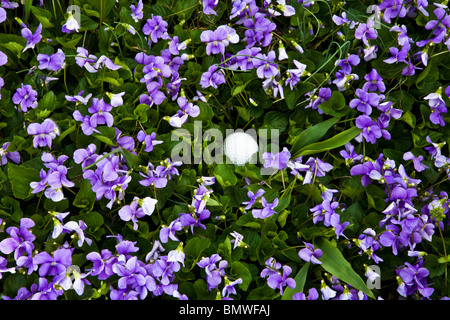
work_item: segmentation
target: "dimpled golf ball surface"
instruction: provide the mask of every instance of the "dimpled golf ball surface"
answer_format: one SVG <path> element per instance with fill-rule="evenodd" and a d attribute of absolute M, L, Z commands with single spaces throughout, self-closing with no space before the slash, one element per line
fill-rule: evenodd
<path fill-rule="evenodd" d="M 225 139 L 224 148 L 224 152 L 227 157 L 236 165 L 243 165 L 251 160 L 253 155 L 258 151 L 258 145 L 255 139 L 251 135 L 241 132 L 237 132 L 230 135 Z"/>

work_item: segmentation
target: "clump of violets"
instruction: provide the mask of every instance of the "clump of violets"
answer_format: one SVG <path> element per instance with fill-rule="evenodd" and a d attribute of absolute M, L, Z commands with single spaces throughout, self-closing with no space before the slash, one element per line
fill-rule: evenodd
<path fill-rule="evenodd" d="M 423 267 L 424 259 L 419 259 L 414 265 L 407 262 L 402 266 L 396 270 L 397 275 L 398 287 L 397 291 L 401 296 L 406 297 L 409 295 L 413 295 L 418 292 L 423 298 L 429 298 L 434 291 L 434 288 L 431 288 L 427 281 L 429 273 L 428 269 Z"/>
<path fill-rule="evenodd" d="M 112 127 L 114 123 L 114 118 L 110 111 L 113 109 L 113 106 L 105 101 L 104 99 L 93 98 L 91 106 L 87 110 L 89 113 L 84 116 L 82 114 L 79 110 L 75 110 L 72 116 L 76 121 L 83 122 L 81 127 L 85 135 L 90 135 L 95 132 L 100 132 L 96 128 L 100 125 L 105 125 L 109 127 Z"/>
<path fill-rule="evenodd" d="M 96 167 L 95 169 L 87 169 L 91 166 L 87 166 L 83 168 L 83 178 L 90 181 L 93 190 L 96 194 L 96 199 L 99 200 L 104 197 L 109 200 L 107 207 L 111 208 L 114 202 L 123 200 L 126 190 L 131 179 L 123 157 L 120 157 L 114 154 L 107 155 L 89 154 L 90 150 L 86 150 L 82 156 L 76 161 L 84 161 L 89 158 L 95 163 Z M 83 159 L 84 155 L 88 156 Z"/>
<path fill-rule="evenodd" d="M 329 255 L 317 239 L 328 239 L 368 284 L 383 280 L 400 299 L 450 299 L 443 294 L 441 277 L 448 261 L 445 250 L 448 232 L 450 161 L 448 154 L 447 106 L 450 96 L 447 65 L 450 46 L 450 17 L 447 1 L 438 4 L 425 0 L 381 0 L 358 10 L 344 2 L 329 6 L 320 1 L 252 0 L 174 2 L 174 6 L 144 4 L 144 0 L 116 1 L 114 6 L 84 7 L 83 23 L 68 10 L 56 28 L 52 28 L 51 9 L 42 1 L 0 1 L 0 22 L 11 34 L 0 34 L 0 118 L 0 277 L 5 285 L 3 300 L 51 300 L 72 298 L 116 300 L 214 298 L 228 300 L 262 295 L 269 299 L 285 299 L 300 280 L 301 270 L 308 272 L 302 292 L 294 293 L 293 300 L 366 300 L 368 291 L 359 290 L 329 272 Z M 171 160 L 170 133 L 181 127 L 192 131 L 193 117 L 212 129 L 251 128 L 280 129 L 283 138 L 281 152 L 264 152 L 258 163 L 240 167 L 190 164 Z M 368 263 L 396 265 L 379 275 Z M 307 144 L 295 139 L 308 129 Z M 34 178 L 13 175 L 22 170 Z M 25 23 L 15 13 L 25 11 Z"/>
<path fill-rule="evenodd" d="M 68 169 L 63 163 L 68 159 L 68 156 L 62 155 L 56 159 L 52 154 L 43 152 L 41 159 L 43 162 L 45 167 L 49 169 L 47 172 L 43 169 L 41 169 L 40 174 L 41 181 L 37 182 L 31 182 L 30 186 L 33 190 L 30 192 L 34 194 L 44 191 L 45 196 L 55 202 L 58 202 L 64 199 L 63 187 L 68 188 L 72 188 L 75 184 L 67 179 Z"/>
<path fill-rule="evenodd" d="M 210 257 L 205 257 L 200 260 L 197 264 L 200 268 L 204 269 L 206 276 L 206 280 L 208 284 L 208 290 L 215 288 L 222 282 L 222 278 L 225 274 L 225 269 L 228 265 L 228 261 L 222 259 L 221 255 L 214 254 Z"/>

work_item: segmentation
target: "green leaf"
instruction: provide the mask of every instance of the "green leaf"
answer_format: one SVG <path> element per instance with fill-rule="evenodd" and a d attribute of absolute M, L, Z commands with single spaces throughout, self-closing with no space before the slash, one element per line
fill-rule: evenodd
<path fill-rule="evenodd" d="M 414 114 L 408 111 L 409 112 L 404 113 L 402 117 L 399 119 L 405 122 L 410 126 L 413 128 L 415 128 L 416 122 L 416 118 Z"/>
<path fill-rule="evenodd" d="M 0 190 L 4 189 L 3 188 L 3 182 L 7 181 L 7 177 L 1 168 L 0 169 Z"/>
<path fill-rule="evenodd" d="M 200 101 L 196 102 L 196 103 L 200 110 L 200 115 L 195 119 L 199 121 L 203 120 L 205 121 L 209 121 L 213 118 L 214 114 L 214 111 L 210 105 L 206 103 Z"/>
<path fill-rule="evenodd" d="M 194 185 L 196 180 L 196 171 L 193 169 L 183 169 L 183 170 L 177 182 L 175 189 L 175 191 L 181 194 L 183 194 L 189 191 L 190 190 L 190 186 Z M 207 203 L 210 204 L 214 199 L 210 198 Z"/>
<path fill-rule="evenodd" d="M 450 256 L 444 257 L 446 256 L 443 256 L 439 258 L 438 259 L 437 261 L 442 264 L 442 263 L 446 263 L 450 262 Z"/>
<path fill-rule="evenodd" d="M 211 242 L 212 241 L 206 238 L 193 238 L 188 241 L 187 242 L 185 247 L 184 248 L 184 252 L 186 255 L 187 259 L 191 259 L 193 260 L 192 267 L 194 267 L 196 262 L 201 258 L 201 256 L 202 252 L 210 246 Z"/>
<path fill-rule="evenodd" d="M 245 88 L 247 85 L 252 79 L 248 81 L 242 85 L 237 86 L 233 88 L 231 93 L 233 97 L 237 95 L 243 91 L 245 90 Z"/>
<path fill-rule="evenodd" d="M 28 19 L 30 14 L 30 12 L 32 5 L 33 0 L 25 0 L 24 14 L 25 14 L 24 18 L 24 22 L 27 23 L 28 23 Z"/>
<path fill-rule="evenodd" d="M 92 135 L 99 140 L 110 146 L 116 146 L 115 139 L 115 137 L 116 133 L 114 128 L 110 127 L 97 127 L 96 129 L 100 131 L 101 134 L 97 133 L 93 133 Z"/>
<path fill-rule="evenodd" d="M 424 83 L 428 83 L 437 81 L 439 78 L 439 70 L 437 66 L 433 63 L 431 63 L 419 74 L 415 83 L 417 87 L 417 88 L 422 89 L 424 88 Z"/>
<path fill-rule="evenodd" d="M 47 10 L 34 6 L 32 6 L 30 10 L 31 10 L 31 12 L 42 25 L 43 29 L 47 29 L 52 28 L 54 27 L 53 23 L 50 22 L 51 17 L 52 19 L 52 14 Z"/>
<path fill-rule="evenodd" d="M 12 190 L 15 197 L 19 199 L 25 200 L 31 196 L 31 190 L 30 183 L 34 181 L 41 181 L 40 176 L 38 171 L 32 168 L 27 168 L 23 166 L 20 166 L 9 163 L 8 166 L 8 176 L 12 186 Z"/>
<path fill-rule="evenodd" d="M 1 199 L 0 210 L 0 216 L 2 216 L 11 217 L 14 221 L 19 222 L 23 215 L 23 212 L 20 207 L 20 203 L 16 200 L 10 197 L 4 197 Z"/>
<path fill-rule="evenodd" d="M 257 248 L 256 247 L 256 252 L 258 260 L 261 265 L 265 265 L 264 264 L 268 257 L 270 257 L 274 254 L 276 250 L 273 248 L 272 243 L 268 237 L 264 234 L 262 234 L 260 242 Z"/>
<path fill-rule="evenodd" d="M 217 180 L 223 188 L 224 188 L 228 186 L 235 185 L 237 182 L 237 178 L 232 169 L 230 165 L 226 164 L 218 164 L 214 171 L 214 174 Z"/>
<path fill-rule="evenodd" d="M 124 157 L 127 165 L 129 169 L 133 169 L 137 167 L 142 164 L 143 164 L 142 159 L 137 157 L 138 156 L 134 154 L 130 152 L 130 151 L 126 149 L 121 147 L 120 149 L 122 154 Z"/>
<path fill-rule="evenodd" d="M 295 288 L 293 289 L 287 286 L 282 297 L 282 300 L 292 300 L 293 295 L 300 292 L 304 292 L 303 291 L 307 276 L 309 267 L 311 262 L 307 262 L 299 271 L 295 277 L 294 279 L 296 284 Z"/>
<path fill-rule="evenodd" d="M 88 227 L 93 229 L 94 233 L 96 229 L 103 225 L 104 221 L 103 217 L 100 213 L 93 211 L 92 212 L 84 213 L 85 214 L 80 214 L 80 219 L 84 221 Z"/>
<path fill-rule="evenodd" d="M 252 278 L 251 272 L 249 270 L 244 263 L 242 263 L 238 261 L 234 261 L 231 265 L 231 269 L 230 274 L 236 279 L 241 278 L 243 283 L 239 284 L 239 288 L 244 291 L 246 291 L 251 282 Z"/>
<path fill-rule="evenodd" d="M 296 153 L 294 154 L 294 158 L 299 156 L 308 155 L 319 153 L 325 151 L 331 150 L 342 146 L 353 139 L 357 135 L 362 131 L 357 127 L 353 127 L 338 134 L 327 140 L 311 144 L 301 149 Z"/>
<path fill-rule="evenodd" d="M 352 268 L 350 264 L 344 257 L 339 249 L 330 242 L 324 238 L 320 237 L 315 239 L 314 243 L 317 248 L 321 249 L 323 254 L 320 260 L 322 262 L 321 266 L 328 272 L 335 276 L 344 282 L 361 291 L 367 294 L 368 297 L 374 298 L 373 294 L 367 287 L 365 283 L 362 279 Z"/>
<path fill-rule="evenodd" d="M 313 126 L 306 129 L 299 134 L 293 141 L 291 150 L 291 154 L 294 154 L 303 147 L 308 145 L 321 139 L 332 126 L 337 123 L 340 119 L 339 117 L 335 117 L 322 122 L 321 122 Z"/>
<path fill-rule="evenodd" d="M 47 110 L 51 111 L 55 109 L 56 103 L 56 97 L 52 90 L 48 92 L 41 98 L 38 104 L 38 109 L 41 110 Z"/>
<path fill-rule="evenodd" d="M 351 108 L 346 105 L 346 102 L 344 97 L 342 93 L 338 91 L 333 91 L 331 97 L 326 101 L 319 105 L 319 108 L 326 114 L 333 116 L 343 116 L 347 114 L 351 109 Z"/>
<path fill-rule="evenodd" d="M 94 205 L 96 198 L 96 194 L 92 191 L 90 181 L 86 179 L 84 179 L 81 183 L 80 189 L 77 194 L 73 202 L 73 205 L 79 208 L 81 208 L 87 210 L 88 212 L 91 211 Z"/>
<path fill-rule="evenodd" d="M 151 107 L 147 104 L 139 104 L 135 109 L 133 112 L 137 117 L 137 120 L 141 122 L 141 123 L 145 123 L 148 121 L 147 110 L 151 109 L 149 108 Z"/>
<path fill-rule="evenodd" d="M 18 272 L 7 277 L 4 282 L 3 286 L 4 290 L 6 296 L 12 297 L 16 295 L 18 290 L 21 288 L 26 286 L 26 279 L 27 279 L 23 274 Z"/>
<path fill-rule="evenodd" d="M 307 82 L 303 82 L 301 88 L 296 87 L 295 86 L 293 90 L 286 90 L 284 91 L 285 97 L 285 101 L 289 109 L 292 110 L 296 108 L 298 101 L 301 101 L 301 97 L 306 93 L 311 91 L 315 88 L 314 87 L 311 83 Z"/>
<path fill-rule="evenodd" d="M 62 37 L 56 37 L 56 41 L 63 46 L 63 48 L 69 49 L 73 49 L 75 50 L 78 43 L 83 37 L 82 35 L 74 35 L 72 39 L 72 40 Z"/>
<path fill-rule="evenodd" d="M 283 113 L 275 111 L 270 111 L 265 115 L 264 120 L 264 125 L 265 127 L 269 127 L 271 129 L 279 129 L 281 133 L 282 132 L 285 131 L 288 125 L 289 121 L 288 115 L 285 113 Z"/>

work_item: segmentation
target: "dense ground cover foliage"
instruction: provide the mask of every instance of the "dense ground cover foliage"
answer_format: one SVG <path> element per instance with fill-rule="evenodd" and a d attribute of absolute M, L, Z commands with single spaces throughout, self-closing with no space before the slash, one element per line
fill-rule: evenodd
<path fill-rule="evenodd" d="M 128 1 L 123 0 L 21 1 L 0 0 L 0 157 L 0 282 L 2 299 L 356 299 L 441 299 L 449 297 L 448 269 L 450 242 L 448 219 L 450 163 L 447 105 L 450 98 L 450 18 L 447 1 L 407 0 L 354 1 L 252 0 L 182 0 Z M 203 133 L 212 128 L 225 135 L 226 129 L 265 130 L 279 136 L 279 148 L 260 150 L 259 162 L 240 165 L 217 161 L 191 161 L 186 150 L 175 159 L 181 139 L 174 139 L 174 134 L 181 131 L 194 149 L 208 150 L 212 138 L 201 134 L 193 141 L 199 124 Z M 266 168 L 274 169 L 272 174 L 263 174 Z"/>

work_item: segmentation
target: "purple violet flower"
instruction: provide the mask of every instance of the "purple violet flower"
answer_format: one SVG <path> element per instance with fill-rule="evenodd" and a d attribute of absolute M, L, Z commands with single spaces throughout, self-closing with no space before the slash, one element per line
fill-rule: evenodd
<path fill-rule="evenodd" d="M 50 119 L 45 119 L 42 124 L 36 123 L 32 123 L 28 126 L 27 131 L 29 135 L 34 135 L 33 144 L 34 148 L 48 146 L 50 149 L 52 145 L 52 140 L 59 134 L 59 130 L 54 121 Z"/>
<path fill-rule="evenodd" d="M 162 243 L 167 243 L 169 238 L 174 241 L 178 241 L 180 240 L 176 237 L 175 232 L 180 231 L 182 230 L 183 226 L 180 220 L 180 218 L 178 218 L 171 222 L 169 226 L 163 226 L 160 231 L 160 239 Z"/>
<path fill-rule="evenodd" d="M 396 270 L 397 275 L 399 276 L 401 280 L 399 283 L 398 291 L 401 296 L 406 297 L 415 293 L 418 291 L 422 296 L 426 298 L 430 297 L 434 290 L 433 288 L 430 288 L 427 282 L 427 276 L 429 275 L 429 271 L 423 267 L 424 260 L 420 259 L 415 265 L 413 265 L 407 262 L 401 268 Z"/>
<path fill-rule="evenodd" d="M 279 72 L 278 66 L 274 63 L 276 56 L 275 52 L 272 50 L 266 55 L 260 53 L 256 55 L 255 59 L 253 63 L 254 63 L 255 68 L 257 68 L 257 74 L 258 78 L 262 79 L 266 79 L 277 75 Z"/>
<path fill-rule="evenodd" d="M 358 55 L 353 54 L 349 54 L 347 58 L 348 59 L 343 59 L 339 61 L 336 61 L 337 65 L 340 67 L 342 72 L 346 74 L 350 74 L 353 66 L 357 66 L 360 62 L 360 59 Z"/>
<path fill-rule="evenodd" d="M 322 262 L 318 259 L 322 256 L 322 252 L 321 249 L 315 249 L 313 244 L 304 242 L 304 243 L 306 247 L 298 252 L 299 257 L 303 260 L 309 262 L 309 261 L 314 264 L 321 264 Z"/>
<path fill-rule="evenodd" d="M 273 209 L 278 205 L 279 201 L 276 197 L 272 204 L 268 203 L 266 199 L 263 197 L 261 197 L 261 203 L 263 207 L 263 209 L 252 209 L 252 214 L 254 218 L 264 219 L 274 214 L 274 213 L 278 213 Z"/>
<path fill-rule="evenodd" d="M 187 122 L 188 118 L 189 117 L 187 116 L 196 117 L 200 114 L 200 110 L 198 106 L 190 102 L 184 97 L 178 97 L 177 99 L 177 103 L 180 108 L 175 115 L 171 117 L 169 122 L 172 126 L 177 127 L 181 127 L 181 125 Z"/>
<path fill-rule="evenodd" d="M 303 184 L 308 184 L 312 182 L 313 177 L 323 177 L 327 174 L 326 173 L 333 169 L 332 165 L 323 161 L 318 158 L 311 157 L 306 161 L 305 165 L 309 166 L 309 168 L 306 174 L 304 179 Z"/>
<path fill-rule="evenodd" d="M 41 277 L 50 276 L 54 276 L 53 281 L 57 282 L 63 279 L 66 275 L 67 268 L 72 264 L 72 249 L 61 248 L 54 251 L 51 256 L 48 252 L 42 252 L 37 254 L 34 258 L 35 262 L 40 265 L 39 270 L 39 274 Z"/>
<path fill-rule="evenodd" d="M 300 77 L 305 74 L 307 74 L 306 70 L 305 72 L 307 66 L 306 65 L 301 63 L 294 59 L 292 60 L 297 68 L 297 69 L 287 69 L 288 77 L 285 82 L 285 85 L 290 85 L 291 90 L 293 90 L 293 87 L 300 81 Z"/>
<path fill-rule="evenodd" d="M 345 150 L 341 150 L 340 153 L 340 154 L 344 159 L 345 160 L 347 165 L 351 164 L 357 161 L 360 161 L 363 157 L 363 155 L 361 155 L 357 154 L 354 150 L 355 147 L 349 142 L 345 144 Z"/>
<path fill-rule="evenodd" d="M 402 18 L 406 16 L 407 12 L 407 9 L 402 0 L 383 0 L 379 7 L 379 9 L 383 11 L 383 19 L 386 23 L 390 24 L 391 23 L 391 19 L 398 17 Z"/>
<path fill-rule="evenodd" d="M 283 295 L 283 291 L 285 286 L 287 286 L 293 289 L 295 288 L 296 284 L 295 280 L 293 278 L 289 278 L 289 276 L 292 272 L 292 269 L 288 266 L 286 265 L 282 267 L 283 272 L 282 274 L 277 272 L 273 274 L 268 277 L 267 282 L 268 286 L 272 288 L 273 289 L 278 289 L 280 290 L 280 294 Z"/>
<path fill-rule="evenodd" d="M 79 24 L 77 18 L 76 20 L 74 16 L 71 11 L 69 14 L 67 20 L 63 26 L 62 27 L 62 32 L 69 34 L 73 31 L 79 32 L 80 25 Z"/>
<path fill-rule="evenodd" d="M 352 99 L 349 104 L 350 108 L 354 109 L 355 108 L 359 111 L 364 113 L 366 115 L 370 115 L 372 112 L 372 106 L 375 107 L 377 106 L 379 102 L 379 98 L 378 94 L 374 93 L 369 93 L 364 89 L 358 89 L 360 88 L 356 89 L 356 94 L 358 98 Z"/>
<path fill-rule="evenodd" d="M 105 124 L 109 127 L 113 126 L 114 119 L 112 115 L 109 111 L 113 110 L 112 109 L 112 106 L 104 101 L 103 97 L 99 100 L 98 98 L 94 98 L 91 106 L 88 110 L 92 115 L 90 118 L 90 125 L 95 128 L 96 127 L 100 124 Z"/>
<path fill-rule="evenodd" d="M 368 42 L 369 39 L 376 39 L 378 35 L 378 33 L 374 27 L 375 23 L 373 19 L 369 19 L 366 23 L 360 23 L 356 29 L 355 32 L 355 38 L 363 41 L 363 42 L 368 48 L 370 45 Z"/>
<path fill-rule="evenodd" d="M 130 8 L 132 11 L 132 12 L 131 16 L 136 23 L 138 23 L 143 17 L 143 4 L 142 0 L 139 0 L 137 5 L 135 6 L 134 4 L 130 6 Z"/>
<path fill-rule="evenodd" d="M 206 30 L 201 33 L 200 38 L 202 42 L 207 43 L 206 47 L 206 51 L 207 55 L 216 54 L 225 54 L 225 48 L 229 43 L 227 39 L 228 33 L 226 28 L 220 26 L 214 31 L 210 30 Z"/>
<path fill-rule="evenodd" d="M 237 51 L 236 57 L 237 63 L 239 67 L 242 71 L 252 70 L 255 66 L 255 61 L 254 57 L 262 50 L 260 47 L 253 47 L 251 48 L 246 48 L 238 52 Z"/>
<path fill-rule="evenodd" d="M 374 144 L 378 138 L 380 138 L 382 135 L 381 129 L 379 127 L 376 121 L 372 120 L 369 116 L 365 115 L 360 115 L 356 120 L 356 126 L 361 129 L 362 129 L 362 132 L 356 137 L 357 141 L 361 142 L 363 137 L 367 142 Z"/>
<path fill-rule="evenodd" d="M 242 204 L 244 204 L 247 206 L 243 209 L 248 210 L 252 207 L 255 202 L 257 198 L 261 197 L 265 192 L 263 189 L 259 189 L 256 193 L 251 192 L 253 191 L 248 191 L 247 196 L 248 196 L 250 200 L 242 202 Z"/>
<path fill-rule="evenodd" d="M 0 161 L 1 165 L 6 165 L 8 161 L 8 158 L 16 163 L 19 163 L 21 159 L 20 153 L 18 151 L 8 152 L 7 150 L 10 144 L 10 142 L 5 142 L 0 149 Z"/>
<path fill-rule="evenodd" d="M 294 300 L 317 300 L 319 296 L 317 289 L 314 288 L 310 288 L 308 292 L 308 296 L 307 298 L 303 292 L 298 292 L 291 298 Z"/>
<path fill-rule="evenodd" d="M 416 158 L 412 152 L 406 152 L 405 154 L 404 152 L 403 159 L 406 160 L 413 160 L 414 167 L 416 171 L 420 172 L 428 168 L 427 166 L 422 164 L 423 157 L 424 156 L 420 155 L 417 157 Z"/>
<path fill-rule="evenodd" d="M 214 254 L 210 257 L 205 257 L 200 260 L 197 264 L 199 267 L 204 269 L 206 273 L 206 279 L 208 286 L 209 292 L 212 289 L 217 287 L 222 281 L 222 277 L 225 273 L 224 269 L 227 267 L 228 263 L 226 260 L 222 260 L 222 257 L 217 254 Z M 219 265 L 217 266 L 217 262 Z"/>
<path fill-rule="evenodd" d="M 219 1 L 220 0 L 202 0 L 203 9 L 203 13 L 207 15 L 213 14 L 211 15 L 217 15 L 217 14 L 214 9 L 217 5 Z"/>
<path fill-rule="evenodd" d="M 20 105 L 21 110 L 24 112 L 28 112 L 28 109 L 35 109 L 38 105 L 37 97 L 38 93 L 33 89 L 31 85 L 26 85 L 22 84 L 20 88 L 17 88 L 15 93 L 12 98 L 13 103 L 17 105 Z"/>
<path fill-rule="evenodd" d="M 363 90 L 368 91 L 376 91 L 383 92 L 387 89 L 384 83 L 382 78 L 375 69 L 372 69 L 370 73 L 365 76 L 364 78 L 367 82 L 363 85 Z"/>
<path fill-rule="evenodd" d="M 108 249 L 104 249 L 99 253 L 94 251 L 86 255 L 86 259 L 87 259 L 93 262 L 93 267 L 90 269 L 89 274 L 95 276 L 100 280 L 105 280 L 114 274 L 113 266 L 117 261 L 117 257 L 112 254 Z"/>
<path fill-rule="evenodd" d="M 218 69 L 218 65 L 211 65 L 208 69 L 208 71 L 204 72 L 202 75 L 199 83 L 202 88 L 207 88 L 211 86 L 216 89 L 219 87 L 217 86 L 226 82 L 224 73 L 223 69 Z"/>
<path fill-rule="evenodd" d="M 154 146 L 159 144 L 163 143 L 163 141 L 155 140 L 156 136 L 156 134 L 157 133 L 153 132 L 149 135 L 148 135 L 142 130 L 140 130 L 137 135 L 137 140 L 141 142 L 145 145 L 145 147 L 144 151 L 146 152 L 150 152 L 152 151 Z"/>
<path fill-rule="evenodd" d="M 21 33 L 22 37 L 26 39 L 27 43 L 22 52 L 24 52 L 29 49 L 34 49 L 35 45 L 39 43 L 41 39 L 42 24 L 40 23 L 37 28 L 34 34 L 32 32 L 28 27 L 24 27 L 21 31 Z"/>
<path fill-rule="evenodd" d="M 285 146 L 282 151 L 276 154 L 271 153 L 269 152 L 265 152 L 262 156 L 265 162 L 264 163 L 264 168 L 272 168 L 276 169 L 281 170 L 287 167 L 287 163 L 289 162 L 291 155 L 289 151 Z"/>
<path fill-rule="evenodd" d="M 160 15 L 154 16 L 153 13 L 151 19 L 148 19 L 142 29 L 142 31 L 145 35 L 149 36 L 151 41 L 149 41 L 149 45 L 151 42 L 156 43 L 161 39 L 167 39 L 168 37 L 167 32 L 167 28 L 168 24 Z"/>
<path fill-rule="evenodd" d="M 150 107 L 154 104 L 159 105 L 166 99 L 166 96 L 160 91 L 161 87 L 161 85 L 157 82 L 148 82 L 146 85 L 148 94 L 143 93 L 145 94 L 140 95 L 139 100 L 140 103 L 149 105 Z"/>
<path fill-rule="evenodd" d="M 29 229 L 35 226 L 34 221 L 28 218 L 23 218 L 20 220 L 20 224 L 19 228 L 15 227 L 11 227 L 7 228 L 6 233 L 10 235 L 10 237 L 5 239 L 0 242 L 0 250 L 3 254 L 7 255 L 14 252 L 14 259 L 17 261 L 25 252 L 30 256 L 34 247 L 33 242 L 35 239 L 35 237 Z"/>
<path fill-rule="evenodd" d="M 143 167 L 143 172 L 140 172 L 140 175 L 146 179 L 144 179 L 139 181 L 141 185 L 146 186 L 153 186 L 156 188 L 163 188 L 167 185 L 168 179 L 165 177 L 164 172 L 166 168 L 163 166 L 159 166 L 155 169 L 153 165 L 150 162 L 147 167 Z"/>
<path fill-rule="evenodd" d="M 450 15 L 447 14 L 445 9 L 443 8 L 438 8 L 433 11 L 437 19 L 435 20 L 428 21 L 428 22 L 425 26 L 426 31 L 427 30 L 433 30 L 433 34 L 436 37 L 431 40 L 431 41 L 436 44 L 441 42 L 444 38 L 447 32 L 447 28 L 450 28 Z"/>

